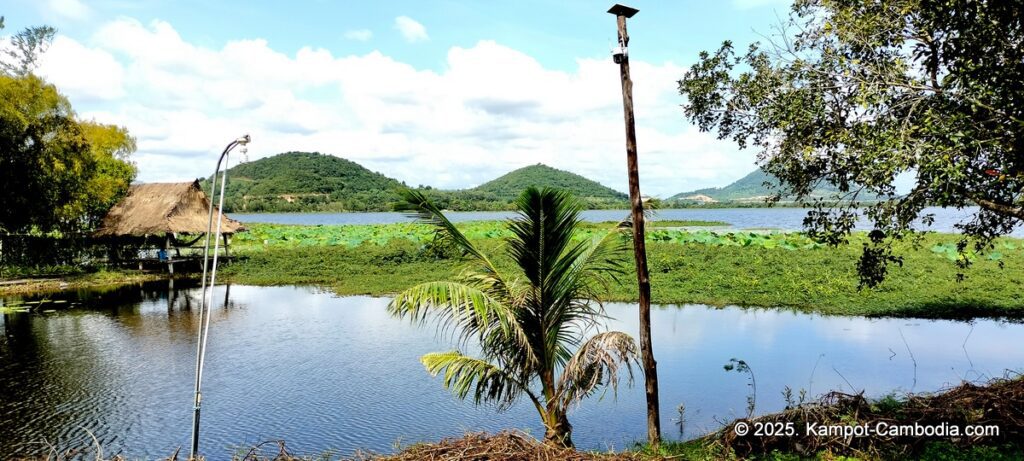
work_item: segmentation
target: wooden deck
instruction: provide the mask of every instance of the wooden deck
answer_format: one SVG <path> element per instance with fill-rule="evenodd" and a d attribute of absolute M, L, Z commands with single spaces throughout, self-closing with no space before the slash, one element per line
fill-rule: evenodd
<path fill-rule="evenodd" d="M 177 271 L 197 271 L 202 269 L 203 247 L 174 247 L 170 248 L 150 247 L 138 249 L 136 257 L 120 259 L 121 265 L 132 267 L 136 267 L 140 270 L 155 269 L 173 274 Z M 233 259 L 228 248 L 220 247 L 217 256 L 218 263 L 227 262 Z M 212 254 L 207 257 L 212 261 Z"/>

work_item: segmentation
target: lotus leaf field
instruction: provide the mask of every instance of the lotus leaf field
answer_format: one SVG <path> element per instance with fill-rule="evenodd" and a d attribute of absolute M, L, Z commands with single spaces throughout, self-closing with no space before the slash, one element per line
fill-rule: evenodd
<path fill-rule="evenodd" d="M 364 244 L 384 245 L 403 240 L 422 245 L 434 240 L 434 231 L 429 225 L 414 223 L 407 223 L 372 225 L 318 225 L 312 226 L 265 224 L 248 224 L 248 231 L 235 236 L 232 242 L 237 248 L 331 246 L 357 247 Z M 779 248 L 787 250 L 816 249 L 823 246 L 800 233 L 733 231 L 714 231 L 694 228 L 714 226 L 721 227 L 724 223 L 701 221 L 672 221 L 668 227 L 653 221 L 647 234 L 648 241 L 682 244 L 690 243 L 717 246 Z M 459 227 L 470 240 L 501 239 L 511 235 L 502 221 L 481 221 L 460 224 Z M 615 223 L 595 223 L 585 225 L 576 238 L 594 238 L 607 232 L 614 227 Z"/>
<path fill-rule="evenodd" d="M 647 236 L 654 302 L 661 304 L 741 305 L 786 308 L 829 314 L 903 316 L 942 318 L 1001 317 L 1024 318 L 1021 284 L 1024 279 L 1024 241 L 1005 237 L 996 241 L 994 247 L 982 253 L 968 251 L 961 257 L 957 250 L 959 235 L 933 233 L 898 243 L 893 251 L 902 257 L 902 264 L 891 264 L 886 282 L 876 289 L 860 288 L 856 268 L 867 235 L 855 234 L 848 243 L 832 249 L 799 232 L 733 230 L 720 223 L 666 222 L 650 221 Z M 436 251 L 433 228 L 425 224 L 339 225 L 305 226 L 250 223 L 247 232 L 235 235 L 232 246 L 240 258 L 223 269 L 225 282 L 261 285 L 312 284 L 323 286 L 339 294 L 389 295 L 420 282 L 456 277 L 464 267 L 455 254 Z M 465 235 L 482 247 L 496 250 L 508 234 L 503 221 L 458 223 Z M 606 300 L 635 301 L 635 287 L 630 277 L 623 277 L 609 288 Z M 588 223 L 578 232 L 577 239 L 593 238 L 611 230 L 616 223 Z M 965 256 L 971 264 L 967 269 L 956 263 Z M 629 273 L 632 260 L 623 268 Z M 511 263 L 498 258 L 498 265 Z"/>
<path fill-rule="evenodd" d="M 367 244 L 383 246 L 395 241 L 407 241 L 424 246 L 434 239 L 434 231 L 429 225 L 413 223 L 366 225 L 317 225 L 309 226 L 254 223 L 247 226 L 247 231 L 234 236 L 232 244 L 239 248 L 323 246 L 343 246 L 352 248 Z M 647 241 L 677 244 L 698 244 L 723 247 L 756 247 L 787 250 L 814 250 L 825 246 L 798 232 L 720 230 L 726 223 L 699 221 L 670 221 L 670 227 L 653 220 L 647 233 Z M 1020 251 L 1023 247 L 1010 239 L 1003 239 L 992 249 L 982 254 L 968 249 L 963 256 L 958 252 L 956 240 L 950 240 L 930 246 L 931 253 L 954 262 L 964 257 L 973 262 L 979 258 L 995 261 L 1003 260 L 1004 253 Z M 502 221 L 480 221 L 459 224 L 459 227 L 470 240 L 501 239 L 511 235 Z M 599 236 L 614 227 L 614 223 L 587 223 L 576 238 L 591 238 Z M 703 227 L 716 227 L 716 230 L 699 229 Z"/>

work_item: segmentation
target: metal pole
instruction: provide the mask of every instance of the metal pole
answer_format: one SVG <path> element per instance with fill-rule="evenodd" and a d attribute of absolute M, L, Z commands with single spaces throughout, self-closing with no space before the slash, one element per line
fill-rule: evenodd
<path fill-rule="evenodd" d="M 628 53 L 629 38 L 626 26 L 626 20 L 638 11 L 618 4 L 608 11 L 616 15 L 619 45 L 617 61 L 619 61 L 624 111 L 629 192 L 631 203 L 634 251 L 638 285 L 641 359 L 644 371 L 647 408 L 648 441 L 653 448 L 657 448 L 661 442 L 660 414 L 657 371 L 657 365 L 653 355 L 651 335 L 650 305 L 651 291 L 645 244 L 645 224 L 642 199 L 639 184 L 635 123 Z"/>
<path fill-rule="evenodd" d="M 213 231 L 213 203 L 211 199 L 208 214 L 208 225 L 205 238 L 203 255 L 202 288 L 203 297 L 200 308 L 200 326 L 197 333 L 197 348 L 194 395 L 194 412 L 190 456 L 190 460 L 197 459 L 202 398 L 201 389 L 203 367 L 205 360 L 206 344 L 208 336 L 210 314 L 212 299 L 212 289 L 215 281 L 219 235 L 221 230 L 222 212 L 226 181 L 227 169 L 225 164 L 221 185 L 216 232 L 217 236 L 213 236 L 214 246 L 213 264 L 209 285 L 206 277 L 208 269 L 210 242 Z M 216 193 L 217 181 L 217 174 L 221 172 L 221 167 L 230 151 L 239 144 L 246 144 L 251 140 L 248 134 L 229 143 L 224 150 L 218 160 L 216 168 L 211 178 L 211 194 Z"/>

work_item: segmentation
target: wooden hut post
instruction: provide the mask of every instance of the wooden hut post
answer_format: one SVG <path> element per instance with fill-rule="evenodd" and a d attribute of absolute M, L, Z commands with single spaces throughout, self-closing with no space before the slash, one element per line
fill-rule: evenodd
<path fill-rule="evenodd" d="M 172 312 L 175 304 L 178 297 L 178 293 L 174 290 L 174 278 L 170 277 L 168 280 L 168 302 L 167 304 L 168 312 Z"/>
<path fill-rule="evenodd" d="M 172 257 L 170 252 L 172 245 L 172 238 L 171 233 L 165 233 L 165 257 L 167 258 L 167 262 L 169 274 L 173 276 L 174 272 L 174 261 Z"/>

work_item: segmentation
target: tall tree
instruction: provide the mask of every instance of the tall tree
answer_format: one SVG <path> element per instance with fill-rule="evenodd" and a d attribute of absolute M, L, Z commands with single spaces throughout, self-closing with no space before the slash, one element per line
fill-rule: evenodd
<path fill-rule="evenodd" d="M 444 374 L 444 384 L 460 398 L 472 395 L 475 402 L 494 401 L 503 409 L 525 396 L 535 408 L 545 427 L 545 444 L 572 447 L 568 408 L 601 388 L 617 387 L 620 368 L 624 364 L 632 379 L 631 363 L 636 362 L 636 345 L 630 336 L 616 331 L 600 332 L 588 337 L 605 316 L 599 295 L 616 274 L 621 274 L 625 246 L 617 230 L 595 241 L 574 239 L 573 234 L 580 222 L 580 204 L 565 190 L 527 188 L 516 202 L 519 215 L 508 223 L 513 236 L 507 241 L 508 256 L 515 262 L 515 270 L 505 271 L 475 247 L 420 191 L 403 191 L 407 206 L 438 227 L 440 234 L 465 252 L 472 264 L 457 282 L 435 282 L 418 285 L 399 294 L 388 307 L 391 314 L 421 322 L 435 317 L 443 329 L 455 333 L 464 343 L 473 339 L 479 342 L 481 357 L 470 357 L 456 351 L 426 354 L 421 360 L 431 375 Z"/>
<path fill-rule="evenodd" d="M 53 27 L 43 26 L 28 28 L 12 37 L 11 44 L 0 52 L 0 116 L 0 193 L 4 206 L 0 208 L 0 232 L 53 231 L 77 231 L 91 229 L 115 201 L 122 197 L 136 173 L 135 166 L 127 159 L 135 149 L 135 141 L 125 128 L 78 119 L 69 102 L 57 89 L 32 73 L 40 55 L 47 47 L 54 34 Z M 0 30 L 4 23 L 0 17 Z"/>
<path fill-rule="evenodd" d="M 5 73 L 18 76 L 25 76 L 32 72 L 38 64 L 38 58 L 45 52 L 55 35 L 56 31 L 52 26 L 41 26 L 29 27 L 17 33 L 10 38 L 10 42 L 6 48 L 1 51 L 0 68 Z M 4 17 L 0 16 L 0 30 L 4 29 Z"/>
<path fill-rule="evenodd" d="M 50 230 L 73 218 L 74 198 L 83 194 L 88 177 L 96 166 L 89 147 L 69 102 L 57 92 L 56 88 L 31 75 L 22 77 L 0 75 L 0 195 L 5 204 L 0 209 L 0 226 L 8 232 L 21 232 L 31 228 Z"/>
<path fill-rule="evenodd" d="M 993 238 L 1007 233 L 1024 218 L 1024 3 L 1017 1 L 973 0 L 894 0 L 879 2 L 852 0 L 796 0 L 787 22 L 766 46 L 756 42 L 739 56 L 728 40 L 714 53 L 705 52 L 679 83 L 680 93 L 686 97 L 685 114 L 703 130 L 715 131 L 721 139 L 733 139 L 739 146 L 756 148 L 761 167 L 778 178 L 807 205 L 814 207 L 804 222 L 812 234 L 833 244 L 843 243 L 853 227 L 864 196 L 884 198 L 860 210 L 875 226 L 858 265 L 863 285 L 874 285 L 884 280 L 887 264 L 902 261 L 892 250 L 893 241 L 913 234 L 915 221 L 932 222 L 925 206 L 980 207 L 959 227 L 963 232 L 960 265 L 970 264 L 966 254 L 972 241 L 975 251 L 990 248 Z M 811 200 L 808 193 L 823 180 L 838 186 L 843 195 L 838 204 Z M 894 182 L 901 176 L 912 181 L 909 193 L 898 195 Z"/>
<path fill-rule="evenodd" d="M 82 228 L 88 230 L 94 229 L 114 204 L 126 194 L 129 186 L 136 176 L 138 167 L 129 159 L 136 149 L 136 142 L 125 127 L 98 123 L 94 121 L 82 121 L 80 125 L 85 139 L 89 146 L 89 151 L 95 166 L 93 171 L 86 182 L 83 195 L 77 198 L 77 206 L 76 215 L 80 217 L 79 223 Z"/>

